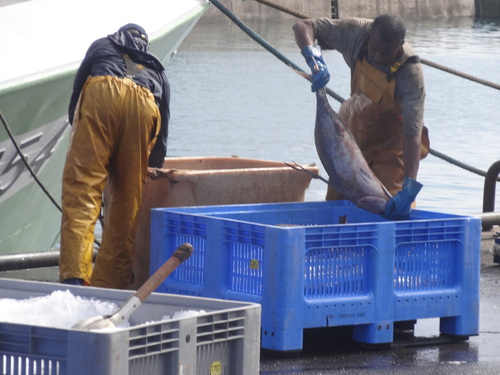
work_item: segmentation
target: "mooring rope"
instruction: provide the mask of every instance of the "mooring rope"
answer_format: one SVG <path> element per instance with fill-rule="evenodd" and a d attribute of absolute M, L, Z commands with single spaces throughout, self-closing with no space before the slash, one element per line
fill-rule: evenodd
<path fill-rule="evenodd" d="M 435 63 L 426 59 L 420 58 L 421 63 L 443 71 L 460 77 L 495 89 L 500 90 L 500 84 L 495 83 L 490 81 L 475 77 L 469 74 L 465 73 L 459 71 L 437 63 Z"/>
<path fill-rule="evenodd" d="M 499 90 L 500 90 L 500 84 L 495 83 L 484 79 L 478 78 L 469 74 L 465 73 L 459 71 L 437 63 L 435 63 L 426 59 L 420 58 L 421 63 L 440 70 L 460 77 Z M 307 19 L 312 17 L 296 11 L 272 2 L 268 0 L 253 0 L 286 13 L 301 19 Z"/>
<path fill-rule="evenodd" d="M 463 169 L 481 176 L 485 178 L 487 174 L 488 173 L 481 170 L 471 166 L 465 164 L 438 151 L 430 149 L 431 154 L 444 160 Z M 498 177 L 496 181 L 500 181 L 500 177 Z"/>
<path fill-rule="evenodd" d="M 19 156 L 25 165 L 27 169 L 33 178 L 42 190 L 60 212 L 62 212 L 62 209 L 58 202 L 54 199 L 50 193 L 44 185 L 40 180 L 34 171 L 31 167 L 26 156 L 24 155 L 9 126 L 1 111 L 0 112 L 0 119 L 3 124 L 5 129 Z M 94 240 L 94 243 L 100 246 L 100 242 L 98 240 Z"/>
<path fill-rule="evenodd" d="M 254 40 L 291 68 L 297 71 L 304 73 L 304 71 L 261 37 L 243 22 L 232 12 L 217 0 L 208 0 L 243 31 Z M 486 172 L 467 165 L 442 153 L 431 148 L 429 148 L 429 153 L 449 163 L 484 177 L 486 176 Z M 326 88 L 327 93 L 336 100 L 342 103 L 345 99 L 327 87 Z M 274 4 L 267 0 L 254 0 L 264 4 L 269 5 L 281 10 L 286 10 L 287 8 Z M 304 16 L 304 18 L 309 18 L 297 12 L 292 12 L 297 15 Z"/>
<path fill-rule="evenodd" d="M 39 186 L 60 212 L 62 212 L 62 208 L 58 203 L 51 195 L 45 187 L 31 167 L 28 161 L 26 156 L 23 154 L 21 149 L 19 145 L 15 139 L 11 130 L 1 111 L 0 112 L 0 119 L 2 122 L 6 131 L 18 154 L 33 178 Z"/>
<path fill-rule="evenodd" d="M 263 4 L 276 9 L 294 16 L 298 18 L 304 19 L 311 18 L 304 14 L 291 9 L 286 7 L 272 2 L 267 0 L 253 0 L 255 1 Z"/>
<path fill-rule="evenodd" d="M 234 23 L 243 31 L 272 54 L 291 68 L 299 72 L 304 73 L 304 70 L 278 51 L 278 50 L 260 36 L 243 22 L 232 12 L 217 0 L 208 0 L 216 7 Z M 338 101 L 342 103 L 345 99 L 336 93 L 332 90 L 326 87 L 326 90 L 328 94 Z"/>

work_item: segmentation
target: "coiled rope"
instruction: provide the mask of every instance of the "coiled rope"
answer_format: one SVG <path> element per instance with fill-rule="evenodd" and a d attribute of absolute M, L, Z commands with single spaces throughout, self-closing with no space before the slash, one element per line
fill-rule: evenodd
<path fill-rule="evenodd" d="M 302 69 L 282 54 L 274 47 L 255 32 L 242 21 L 232 12 L 217 0 L 208 0 L 250 37 L 270 52 L 280 60 L 293 69 L 299 72 L 304 73 Z M 430 154 L 461 168 L 481 176 L 486 177 L 486 172 L 470 166 L 431 148 L 429 150 Z M 288 13 L 297 17 L 305 19 L 310 17 L 266 0 L 254 0 L 260 3 L 270 6 Z M 441 67 L 445 71 L 458 73 L 465 78 L 481 83 L 486 84 L 488 81 L 481 80 L 466 74 L 458 72 L 435 63 L 432 63 L 436 68 Z M 342 103 L 345 99 L 327 87 L 326 88 L 327 93 L 336 100 Z M 488 86 L 500 89 L 500 85 L 493 83 L 489 83 Z M 496 181 L 500 181 L 499 177 Z"/>

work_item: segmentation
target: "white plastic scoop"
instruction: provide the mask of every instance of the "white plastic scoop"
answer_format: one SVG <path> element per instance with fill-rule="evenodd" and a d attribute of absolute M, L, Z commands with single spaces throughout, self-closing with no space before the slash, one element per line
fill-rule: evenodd
<path fill-rule="evenodd" d="M 172 256 L 156 271 L 118 311 L 111 315 L 101 315 L 88 318 L 81 321 L 73 325 L 72 329 L 84 330 L 88 330 L 108 328 L 112 328 L 117 326 L 126 320 L 157 287 L 183 262 L 190 257 L 193 251 L 192 245 L 188 243 L 184 243 L 178 247 Z"/>

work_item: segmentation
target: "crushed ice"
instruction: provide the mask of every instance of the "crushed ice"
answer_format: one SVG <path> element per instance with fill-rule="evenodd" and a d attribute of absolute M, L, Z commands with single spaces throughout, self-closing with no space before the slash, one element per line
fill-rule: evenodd
<path fill-rule="evenodd" d="M 24 324 L 57 328 L 69 329 L 76 323 L 88 318 L 95 316 L 112 314 L 119 310 L 119 306 L 115 303 L 85 298 L 73 295 L 69 290 L 56 290 L 49 295 L 24 299 L 0 298 L 0 322 Z M 181 310 L 162 317 L 161 321 L 184 318 L 205 313 L 205 310 Z M 124 322 L 119 328 L 129 327 L 129 322 Z M 117 328 L 103 330 L 108 331 L 116 330 Z"/>
<path fill-rule="evenodd" d="M 118 310 L 118 306 L 114 303 L 101 301 L 93 299 L 86 299 L 78 296 L 74 296 L 69 290 L 57 290 L 46 296 L 34 297 L 23 299 L 4 298 L 0 299 L 0 321 L 4 322 L 25 324 L 58 328 L 71 328 L 75 323 L 92 316 L 111 314 Z"/>

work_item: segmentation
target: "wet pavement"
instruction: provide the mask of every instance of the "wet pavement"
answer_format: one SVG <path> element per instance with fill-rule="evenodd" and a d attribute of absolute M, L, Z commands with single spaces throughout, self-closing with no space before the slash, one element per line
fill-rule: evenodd
<path fill-rule="evenodd" d="M 278 352 L 261 351 L 260 368 L 260 375 L 302 374 L 311 375 L 346 374 L 354 375 L 361 374 L 463 374 L 496 375 L 500 374 L 500 265 L 493 262 L 494 235 L 500 231 L 500 227 L 494 226 L 492 230 L 482 233 L 481 250 L 480 309 L 480 328 L 479 335 L 459 340 L 439 335 L 439 319 L 425 319 L 416 321 L 413 331 L 401 331 L 395 332 L 393 343 L 387 345 L 369 346 L 352 341 L 351 327 L 338 327 L 304 330 L 303 350 L 300 354 L 288 355 Z M 0 277 L 50 281 L 55 281 L 57 277 L 57 268 L 36 270 L 36 278 L 32 274 L 32 270 L 0 272 Z"/>
<path fill-rule="evenodd" d="M 260 375 L 299 374 L 399 374 L 500 374 L 500 265 L 493 262 L 494 236 L 500 229 L 494 225 L 493 230 L 482 233 L 481 250 L 480 313 L 480 330 L 479 335 L 459 340 L 439 335 L 439 319 L 425 319 L 416 321 L 413 331 L 402 331 L 395 332 L 393 343 L 383 346 L 368 346 L 356 343 L 351 338 L 351 329 L 347 327 L 324 328 L 304 331 L 303 351 L 298 355 L 287 356 L 274 352 L 261 351 Z"/>

